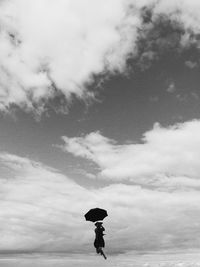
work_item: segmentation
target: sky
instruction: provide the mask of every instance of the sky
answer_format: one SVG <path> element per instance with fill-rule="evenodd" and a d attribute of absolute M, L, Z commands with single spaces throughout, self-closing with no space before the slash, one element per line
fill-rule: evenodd
<path fill-rule="evenodd" d="M 199 91 L 200 77 L 200 3 L 196 0 L 59 0 L 0 0 L 0 205 L 0 253 L 64 252 L 69 255 L 76 253 L 80 254 L 93 253 L 94 225 L 85 221 L 84 215 L 90 208 L 99 207 L 106 209 L 109 215 L 104 221 L 106 232 L 106 253 L 113 255 L 125 253 L 152 253 L 166 251 L 197 251 L 200 247 L 200 194 L 199 166 L 200 150 L 200 95 Z"/>

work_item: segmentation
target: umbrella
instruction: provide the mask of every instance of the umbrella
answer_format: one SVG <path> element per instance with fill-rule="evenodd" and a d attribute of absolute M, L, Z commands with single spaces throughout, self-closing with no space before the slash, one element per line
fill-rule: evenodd
<path fill-rule="evenodd" d="M 95 209 L 91 209 L 84 215 L 86 220 L 89 221 L 95 222 L 101 220 L 103 220 L 107 215 L 108 217 L 107 211 L 103 209 L 99 208 L 93 208 Z"/>

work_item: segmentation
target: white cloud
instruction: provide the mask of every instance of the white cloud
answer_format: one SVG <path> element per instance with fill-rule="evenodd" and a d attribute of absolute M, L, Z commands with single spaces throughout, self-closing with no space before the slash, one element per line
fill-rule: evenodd
<path fill-rule="evenodd" d="M 107 209 L 109 214 L 104 223 L 106 230 L 106 252 L 141 251 L 169 249 L 192 248 L 200 246 L 199 230 L 200 226 L 198 220 L 200 213 L 199 203 L 200 199 L 199 192 L 194 190 L 187 192 L 183 191 L 165 192 L 146 189 L 132 185 L 114 184 L 103 188 L 95 189 L 87 189 L 80 186 L 64 175 L 53 169 L 28 159 L 5 153 L 0 154 L 0 167 L 6 166 L 9 177 L 5 178 L 1 175 L 0 180 L 0 222 L 1 226 L 0 231 L 1 236 L 0 251 L 48 251 L 85 252 L 96 253 L 93 247 L 94 231 L 93 224 L 84 220 L 84 214 L 88 209 L 98 206 Z"/>
<path fill-rule="evenodd" d="M 92 74 L 97 74 L 103 71 L 105 68 L 112 72 L 116 70 L 121 71 L 124 67 L 127 55 L 131 50 L 136 37 L 136 29 L 139 24 L 139 18 L 137 16 L 131 16 L 127 14 L 129 5 L 127 1 L 119 0 L 103 1 L 99 4 L 97 0 L 92 1 L 66 0 L 57 1 L 39 0 L 34 1 L 30 0 L 9 0 L 5 1 L 1 1 L 0 20 L 1 29 L 0 34 L 0 71 L 1 75 L 0 84 L 0 108 L 4 109 L 13 103 L 30 109 L 34 109 L 33 103 L 40 104 L 41 110 L 45 101 L 54 96 L 55 93 L 52 84 L 69 99 L 74 94 L 79 97 L 84 97 L 88 95 L 84 84 L 92 79 Z"/>
<path fill-rule="evenodd" d="M 5 0 L 0 2 L 0 23 L 1 27 L 0 38 L 0 110 L 7 110 L 13 103 L 28 110 L 43 111 L 45 107 L 45 103 L 56 94 L 55 87 L 69 101 L 73 94 L 81 98 L 92 96 L 92 92 L 88 92 L 86 84 L 92 81 L 92 75 L 101 73 L 105 71 L 111 72 L 120 71 L 125 71 L 126 60 L 130 53 L 137 54 L 137 40 L 139 31 L 141 35 L 143 29 L 142 20 L 142 8 L 152 9 L 152 20 L 148 23 L 152 26 L 159 14 L 166 14 L 169 18 L 180 22 L 185 30 L 181 42 L 184 46 L 191 43 L 191 31 L 198 35 L 200 30 L 199 25 L 199 2 L 194 0 L 161 1 L 113 0 L 92 1 L 86 0 L 62 0 L 58 1 L 52 0 Z M 152 51 L 146 51 L 149 55 Z"/>
<path fill-rule="evenodd" d="M 116 180 L 124 180 L 128 179 L 135 182 L 148 184 L 149 183 L 153 184 L 162 183 L 166 184 L 167 180 L 176 185 L 185 184 L 189 185 L 189 181 L 193 187 L 196 182 L 196 186 L 199 186 L 199 181 L 200 167 L 199 163 L 200 153 L 200 121 L 196 120 L 174 125 L 166 128 L 162 127 L 158 124 L 155 124 L 153 129 L 145 133 L 140 144 L 129 144 L 119 145 L 114 141 L 102 136 L 99 132 L 91 133 L 84 137 L 74 138 L 63 137 L 64 143 L 63 150 L 71 153 L 76 156 L 87 158 L 97 164 L 100 169 L 100 175 L 105 178 Z"/>
<path fill-rule="evenodd" d="M 1 238 L 0 250 L 39 250 L 42 246 L 42 250 L 69 250 L 77 243 L 77 239 L 82 237 L 83 243 L 85 239 L 82 229 L 84 211 L 87 210 L 90 200 L 94 195 L 76 184 L 68 178 L 54 170 L 39 163 L 27 159 L 5 153 L 0 156 L 1 164 L 11 169 L 10 177 L 5 179 L 2 176 L 0 180 L 1 186 L 0 200 L 1 212 L 0 216 L 1 226 Z M 75 231 L 74 235 L 69 234 L 72 230 Z M 86 201 L 85 208 L 81 204 Z M 87 229 L 85 229 L 87 236 Z"/>

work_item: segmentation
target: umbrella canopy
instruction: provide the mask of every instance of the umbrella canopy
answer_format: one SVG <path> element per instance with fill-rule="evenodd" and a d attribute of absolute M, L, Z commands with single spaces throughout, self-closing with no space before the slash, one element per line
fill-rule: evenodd
<path fill-rule="evenodd" d="M 86 220 L 88 221 L 95 222 L 101 220 L 103 220 L 107 215 L 108 217 L 107 211 L 103 209 L 99 208 L 93 208 L 95 209 L 91 209 L 84 215 Z"/>

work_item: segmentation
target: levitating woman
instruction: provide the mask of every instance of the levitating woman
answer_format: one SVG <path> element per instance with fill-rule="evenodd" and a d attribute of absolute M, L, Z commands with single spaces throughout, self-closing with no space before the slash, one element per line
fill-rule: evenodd
<path fill-rule="evenodd" d="M 103 236 L 104 234 L 102 233 L 106 230 L 105 229 L 102 225 L 102 222 L 96 222 L 95 225 L 96 226 L 95 231 L 95 236 L 94 247 L 96 248 L 96 252 L 99 254 L 100 253 L 106 260 L 106 257 L 102 249 L 104 246 L 105 248 L 105 242 Z"/>

